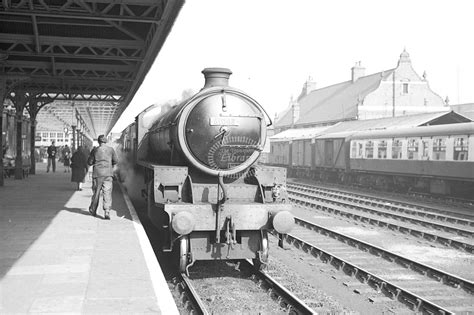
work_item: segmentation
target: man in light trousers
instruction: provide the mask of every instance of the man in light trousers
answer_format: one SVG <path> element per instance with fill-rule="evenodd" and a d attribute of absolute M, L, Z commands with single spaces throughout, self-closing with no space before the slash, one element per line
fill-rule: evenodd
<path fill-rule="evenodd" d="M 93 149 L 88 158 L 88 165 L 93 166 L 92 181 L 93 195 L 91 199 L 91 203 L 89 207 L 89 211 L 93 216 L 97 216 L 97 209 L 99 202 L 101 192 L 102 192 L 103 200 L 104 218 L 110 221 L 110 211 L 112 204 L 112 195 L 114 170 L 114 166 L 118 163 L 118 159 L 114 149 L 106 145 L 107 141 L 106 137 L 103 135 L 98 136 L 99 147 Z"/>

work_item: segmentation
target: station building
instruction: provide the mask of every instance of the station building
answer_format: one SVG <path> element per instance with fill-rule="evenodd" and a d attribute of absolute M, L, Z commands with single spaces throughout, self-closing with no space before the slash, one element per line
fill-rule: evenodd
<path fill-rule="evenodd" d="M 50 146 L 52 141 L 55 141 L 56 146 L 62 146 L 66 145 L 70 146 L 72 142 L 72 136 L 66 128 L 64 129 L 66 130 L 59 132 L 56 130 L 51 130 L 45 129 L 37 130 L 35 138 L 35 146 Z"/>
<path fill-rule="evenodd" d="M 305 128 L 332 125 L 342 121 L 370 119 L 401 116 L 425 113 L 448 112 L 452 110 L 448 103 L 430 88 L 426 73 L 420 76 L 413 68 L 409 54 L 405 50 L 401 53 L 396 67 L 369 75 L 365 75 L 365 69 L 359 61 L 351 69 L 351 79 L 346 81 L 322 88 L 316 89 L 316 83 L 311 80 L 306 81 L 301 93 L 296 100 L 292 100 L 289 107 L 280 115 L 275 124 L 275 133 L 292 128 Z"/>

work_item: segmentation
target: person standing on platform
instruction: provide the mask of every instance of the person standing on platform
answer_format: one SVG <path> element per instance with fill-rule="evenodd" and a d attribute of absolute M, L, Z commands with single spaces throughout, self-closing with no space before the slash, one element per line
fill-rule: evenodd
<path fill-rule="evenodd" d="M 47 148 L 48 162 L 47 167 L 47 171 L 48 173 L 50 169 L 52 166 L 52 171 L 55 172 L 56 168 L 56 163 L 57 147 L 55 146 L 55 142 L 54 139 L 51 143 L 51 145 Z"/>
<path fill-rule="evenodd" d="M 71 153 L 70 149 L 67 144 L 66 144 L 62 151 L 63 161 L 64 168 L 64 172 L 70 172 Z"/>
<path fill-rule="evenodd" d="M 114 166 L 118 163 L 118 159 L 114 149 L 106 145 L 107 141 L 106 137 L 103 134 L 98 137 L 99 146 L 93 149 L 88 157 L 87 164 L 93 167 L 92 182 L 93 194 L 89 208 L 89 212 L 94 216 L 96 216 L 98 204 L 99 204 L 100 193 L 102 192 L 103 200 L 104 218 L 110 221 L 110 211 L 112 203 L 112 194 L 114 170 Z"/>
<path fill-rule="evenodd" d="M 71 158 L 71 182 L 77 182 L 77 190 L 82 191 L 82 185 L 85 181 L 86 174 L 88 169 L 87 158 L 81 146 L 80 145 Z"/>

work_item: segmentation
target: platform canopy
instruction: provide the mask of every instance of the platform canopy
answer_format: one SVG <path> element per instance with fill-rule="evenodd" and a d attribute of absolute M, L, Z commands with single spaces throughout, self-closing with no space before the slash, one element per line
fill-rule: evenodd
<path fill-rule="evenodd" d="M 61 129 L 75 125 L 91 138 L 95 138 L 100 134 L 108 134 L 133 97 L 159 52 L 185 0 L 2 0 L 0 4 L 0 76 L 6 78 L 7 95 L 20 88 L 29 95 L 49 104 L 39 111 L 37 118 L 38 128 Z"/>

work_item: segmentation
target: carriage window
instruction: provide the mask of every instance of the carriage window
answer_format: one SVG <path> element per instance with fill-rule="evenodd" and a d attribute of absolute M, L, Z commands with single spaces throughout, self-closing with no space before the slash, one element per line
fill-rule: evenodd
<path fill-rule="evenodd" d="M 367 141 L 366 145 L 365 156 L 367 158 L 373 158 L 373 156 L 374 146 L 373 141 L 369 141 L 371 140 Z"/>
<path fill-rule="evenodd" d="M 419 144 L 417 140 L 418 139 L 409 139 L 407 147 L 408 152 L 407 157 L 408 155 L 408 159 L 414 160 L 418 159 L 418 156 Z"/>
<path fill-rule="evenodd" d="M 392 143 L 392 159 L 401 159 L 402 155 L 402 141 L 398 139 L 394 139 Z"/>
<path fill-rule="evenodd" d="M 357 153 L 357 143 L 354 141 L 352 141 L 351 144 L 351 158 L 355 158 Z"/>
<path fill-rule="evenodd" d="M 454 145 L 454 160 L 467 160 L 468 158 L 468 145 L 467 138 L 461 137 L 457 138 L 455 138 Z"/>
<path fill-rule="evenodd" d="M 363 158 L 363 144 L 359 142 L 357 145 L 357 157 L 359 158 Z"/>
<path fill-rule="evenodd" d="M 387 142 L 384 140 L 380 140 L 378 144 L 378 158 L 381 159 L 386 159 L 387 157 Z"/>
<path fill-rule="evenodd" d="M 433 142 L 433 159 L 436 160 L 445 160 L 446 158 L 446 139 L 444 138 L 435 138 Z"/>
<path fill-rule="evenodd" d="M 422 146 L 421 150 L 422 154 L 422 159 L 426 159 L 425 160 L 429 159 L 429 140 L 422 140 Z"/>

